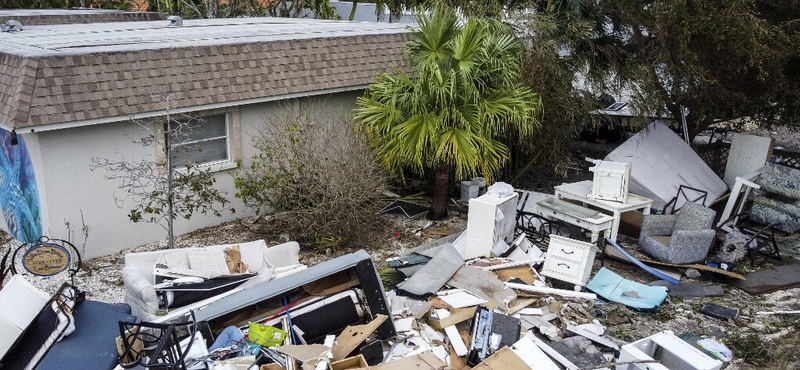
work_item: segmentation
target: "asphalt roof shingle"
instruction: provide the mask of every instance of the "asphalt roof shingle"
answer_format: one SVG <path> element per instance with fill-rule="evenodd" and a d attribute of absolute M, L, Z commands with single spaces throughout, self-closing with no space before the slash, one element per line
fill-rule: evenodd
<path fill-rule="evenodd" d="M 158 97 L 173 94 L 171 106 L 176 109 L 306 93 L 324 90 L 357 88 L 373 82 L 375 75 L 393 66 L 408 68 L 402 53 L 411 33 L 403 25 L 379 23 L 362 23 L 272 18 L 248 18 L 244 19 L 184 20 L 184 27 L 166 27 L 166 22 L 136 22 L 28 27 L 23 32 L 0 35 L 0 122 L 8 127 L 22 128 L 67 122 L 129 116 L 164 109 Z"/>

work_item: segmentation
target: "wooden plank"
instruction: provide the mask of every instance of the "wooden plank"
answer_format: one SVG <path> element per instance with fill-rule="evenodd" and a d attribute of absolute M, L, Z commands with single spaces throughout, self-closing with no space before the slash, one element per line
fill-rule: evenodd
<path fill-rule="evenodd" d="M 567 324 L 566 330 L 573 333 L 584 337 L 602 345 L 612 349 L 619 350 L 620 348 L 617 344 L 601 336 L 597 335 L 582 328 L 575 326 L 571 324 Z"/>
<path fill-rule="evenodd" d="M 444 328 L 445 333 L 449 339 L 452 346 L 458 356 L 466 356 L 469 352 L 458 331 L 454 325 L 451 325 Z M 450 314 L 450 312 L 446 310 L 442 309 L 437 309 L 436 312 L 437 316 L 441 319 L 447 318 Z"/>
<path fill-rule="evenodd" d="M 506 282 L 505 285 L 513 289 L 525 291 L 533 293 L 547 294 L 552 295 L 557 295 L 570 298 L 579 298 L 593 300 L 597 299 L 596 295 L 592 293 L 577 292 L 568 290 L 557 289 L 545 287 L 540 287 L 529 285 L 514 283 L 510 283 Z"/>
<path fill-rule="evenodd" d="M 344 330 L 335 340 L 332 349 L 333 359 L 337 361 L 345 358 L 354 350 L 387 319 L 387 316 L 378 314 L 374 320 L 367 324 L 354 326 L 347 326 Z"/>
<path fill-rule="evenodd" d="M 740 280 L 747 280 L 744 276 L 733 272 L 711 267 L 706 265 L 696 264 L 674 264 L 663 262 L 647 259 L 637 259 L 633 258 L 641 263 L 680 268 L 691 268 L 720 274 Z M 605 247 L 605 255 L 606 255 L 620 261 L 635 264 L 635 262 L 631 260 L 614 248 Z M 673 280 L 669 275 L 660 274 Z M 673 284 L 679 284 L 679 281 Z M 663 280 L 672 282 L 667 279 Z"/>
<path fill-rule="evenodd" d="M 538 370 L 560 370 L 560 368 L 527 336 L 525 336 L 511 346 L 511 350 L 531 368 Z"/>
<path fill-rule="evenodd" d="M 513 370 L 534 369 L 529 366 L 516 354 L 508 347 L 504 347 L 496 352 L 474 367 L 473 370 Z"/>
<path fill-rule="evenodd" d="M 579 368 L 565 357 L 551 347 L 547 344 L 533 335 L 534 334 L 529 333 L 528 337 L 544 352 L 553 359 L 559 363 L 567 370 L 579 370 Z"/>
<path fill-rule="evenodd" d="M 447 364 L 440 359 L 430 350 L 427 350 L 419 354 L 398 359 L 398 360 L 375 366 L 368 368 L 371 370 L 436 370 L 446 368 Z"/>
<path fill-rule="evenodd" d="M 441 330 L 449 326 L 454 325 L 467 320 L 472 319 L 476 311 L 476 307 L 467 307 L 469 308 L 457 309 L 451 312 L 450 316 L 443 319 L 441 318 L 436 319 L 431 317 L 428 322 L 429 325 L 435 329 Z"/>

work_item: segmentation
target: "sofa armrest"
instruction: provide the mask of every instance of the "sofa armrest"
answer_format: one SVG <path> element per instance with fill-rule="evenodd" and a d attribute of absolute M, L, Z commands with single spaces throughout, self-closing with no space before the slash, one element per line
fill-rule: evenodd
<path fill-rule="evenodd" d="M 664 236 L 672 234 L 677 216 L 675 215 L 644 215 L 642 222 L 640 240 L 648 236 Z"/>
<path fill-rule="evenodd" d="M 124 285 L 125 293 L 125 300 L 131 307 L 132 313 L 140 319 L 144 320 L 148 317 L 152 317 L 157 311 L 159 307 L 158 300 L 155 289 L 153 285 L 148 278 L 143 275 L 140 270 L 133 268 L 122 268 L 121 274 Z"/>
<path fill-rule="evenodd" d="M 300 247 L 298 243 L 294 241 L 289 242 L 273 246 L 265 249 L 263 253 L 265 265 L 273 269 L 297 265 L 299 264 L 299 255 Z"/>

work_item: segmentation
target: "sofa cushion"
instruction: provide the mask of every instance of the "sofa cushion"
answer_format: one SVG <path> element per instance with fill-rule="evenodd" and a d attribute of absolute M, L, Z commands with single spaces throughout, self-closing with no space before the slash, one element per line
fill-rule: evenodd
<path fill-rule="evenodd" d="M 162 259 L 162 263 L 169 267 L 171 269 L 190 269 L 190 264 L 187 255 L 187 250 L 178 250 L 171 253 L 165 253 Z"/>
<path fill-rule="evenodd" d="M 74 311 L 76 331 L 54 345 L 36 369 L 38 370 L 63 369 L 72 367 L 86 369 L 112 369 L 117 363 L 118 354 L 115 339 L 119 334 L 119 321 L 136 322 L 136 317 L 130 314 L 131 310 L 129 306 L 124 304 L 111 304 L 88 300 L 78 304 Z"/>
<path fill-rule="evenodd" d="M 681 208 L 677 215 L 674 227 L 674 230 L 693 230 L 710 229 L 716 212 L 702 205 L 692 202 L 686 202 Z"/>
<path fill-rule="evenodd" d="M 229 275 L 230 273 L 226 261 L 225 255 L 223 251 L 216 251 L 212 250 L 210 251 L 191 251 L 186 254 L 190 265 L 190 269 L 211 272 L 213 276 Z"/>
<path fill-rule="evenodd" d="M 800 170 L 785 166 L 771 163 L 762 171 L 759 177 L 755 182 L 760 185 L 763 191 L 774 193 L 794 199 L 800 199 Z"/>

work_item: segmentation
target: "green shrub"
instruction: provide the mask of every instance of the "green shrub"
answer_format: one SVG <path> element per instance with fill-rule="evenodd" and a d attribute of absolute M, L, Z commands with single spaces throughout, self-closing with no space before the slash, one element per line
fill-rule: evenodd
<path fill-rule="evenodd" d="M 255 155 L 235 173 L 236 195 L 259 216 L 270 215 L 271 225 L 278 233 L 289 233 L 292 238 L 303 241 L 313 241 L 333 238 L 345 242 L 375 222 L 381 193 L 385 189 L 386 177 L 375 161 L 373 152 L 351 122 L 342 115 L 326 114 L 314 105 L 308 109 L 288 111 L 284 116 L 265 119 L 264 125 L 252 139 L 252 143 L 259 152 Z"/>

